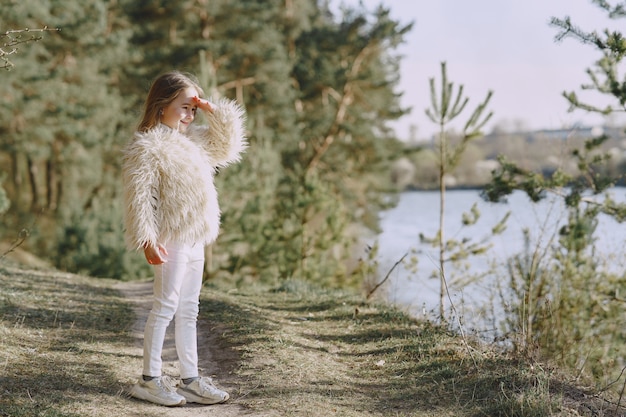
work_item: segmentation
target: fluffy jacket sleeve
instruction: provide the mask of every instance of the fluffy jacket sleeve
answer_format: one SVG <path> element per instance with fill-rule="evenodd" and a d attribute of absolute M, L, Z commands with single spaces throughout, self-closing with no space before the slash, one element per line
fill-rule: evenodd
<path fill-rule="evenodd" d="M 247 146 L 247 139 L 245 135 L 245 111 L 239 104 L 234 101 L 225 98 L 221 98 L 216 104 L 213 112 L 204 112 L 208 121 L 208 126 L 190 126 L 189 135 L 192 139 L 200 144 L 207 151 L 210 156 L 212 165 L 216 167 L 224 167 L 240 160 L 241 155 Z"/>
<path fill-rule="evenodd" d="M 124 198 L 126 206 L 124 221 L 127 233 L 125 234 L 127 247 L 134 249 L 139 249 L 148 244 L 156 245 L 159 235 L 159 228 L 157 216 L 159 201 L 160 170 L 153 168 L 157 165 L 158 157 L 151 148 L 147 138 L 138 133 L 135 140 L 126 148 L 122 165 L 122 172 L 124 184 Z"/>

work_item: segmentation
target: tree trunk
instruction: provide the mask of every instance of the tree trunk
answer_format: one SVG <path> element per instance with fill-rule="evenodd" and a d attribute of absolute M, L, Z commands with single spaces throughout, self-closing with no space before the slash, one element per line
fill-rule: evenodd
<path fill-rule="evenodd" d="M 443 323 L 445 319 L 445 309 L 444 304 L 446 291 L 445 270 L 445 236 L 444 231 L 445 221 L 445 196 L 446 152 L 447 152 L 446 145 L 445 130 L 442 122 L 440 133 L 440 160 L 439 175 L 440 197 L 439 226 L 439 248 L 440 300 L 440 319 Z"/>
<path fill-rule="evenodd" d="M 27 163 L 28 169 L 29 181 L 31 192 L 31 209 L 36 211 L 39 207 L 39 194 L 38 190 L 37 181 L 38 168 L 35 162 L 27 155 Z"/>
<path fill-rule="evenodd" d="M 58 193 L 56 187 L 58 182 L 57 178 L 56 165 L 52 159 L 46 160 L 46 184 L 47 182 L 46 192 L 47 206 L 50 211 L 55 211 L 57 207 L 57 197 Z"/>

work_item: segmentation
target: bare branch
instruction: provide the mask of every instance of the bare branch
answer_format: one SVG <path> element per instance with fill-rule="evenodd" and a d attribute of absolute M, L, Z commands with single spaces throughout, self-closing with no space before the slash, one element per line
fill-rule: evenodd
<path fill-rule="evenodd" d="M 387 273 L 384 279 L 379 283 L 371 290 L 367 293 L 366 299 L 369 299 L 377 289 L 381 286 L 387 281 L 390 276 L 392 272 L 404 259 L 408 254 L 409 253 L 405 253 L 392 267 Z"/>
<path fill-rule="evenodd" d="M 14 65 L 8 57 L 17 53 L 18 53 L 19 49 L 17 45 L 36 42 L 44 38 L 42 35 L 38 35 L 34 33 L 40 33 L 51 31 L 60 31 L 60 28 L 49 28 L 45 25 L 43 28 L 31 29 L 29 28 L 13 30 L 8 30 L 3 33 L 0 33 L 0 56 L 0 69 L 10 70 Z M 24 34 L 30 34 L 33 33 L 32 35 L 28 37 L 24 37 Z"/>
<path fill-rule="evenodd" d="M 4 258 L 10 253 L 23 244 L 30 234 L 29 229 L 22 229 L 19 233 L 17 238 L 15 240 L 10 246 L 4 253 L 0 254 L 0 261 Z"/>

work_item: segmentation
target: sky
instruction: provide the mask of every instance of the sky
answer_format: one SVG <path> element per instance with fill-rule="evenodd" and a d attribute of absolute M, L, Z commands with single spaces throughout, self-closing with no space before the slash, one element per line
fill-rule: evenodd
<path fill-rule="evenodd" d="M 429 79 L 434 77 L 440 82 L 440 63 L 446 61 L 449 82 L 464 86 L 465 96 L 469 98 L 468 106 L 454 125 L 460 130 L 475 107 L 483 101 L 488 91 L 494 91 L 489 108 L 495 114 L 483 130 L 489 133 L 496 125 L 508 130 L 529 129 L 567 129 L 579 125 L 590 126 L 619 123 L 620 119 L 614 116 L 610 119 L 580 110 L 568 112 L 569 104 L 562 96 L 563 91 L 576 91 L 580 98 L 586 98 L 595 104 L 609 105 L 610 100 L 588 92 L 581 92 L 580 85 L 589 83 L 587 72 L 601 56 L 599 51 L 572 38 L 558 42 L 554 39 L 559 30 L 549 25 L 551 17 L 571 17 L 573 22 L 583 30 L 601 32 L 606 28 L 618 29 L 623 20 L 610 21 L 605 13 L 589 0 L 526 0 L 522 1 L 488 0 L 335 0 L 331 5 L 358 6 L 361 1 L 367 10 L 373 10 L 381 4 L 390 9 L 392 18 L 405 24 L 413 21 L 413 28 L 406 38 L 407 42 L 395 51 L 404 56 L 401 68 L 401 80 L 398 91 L 403 92 L 402 105 L 413 109 L 410 114 L 391 124 L 400 138 L 408 139 L 411 125 L 417 126 L 417 139 L 427 139 L 438 129 L 425 115 L 425 109 L 430 106 Z"/>

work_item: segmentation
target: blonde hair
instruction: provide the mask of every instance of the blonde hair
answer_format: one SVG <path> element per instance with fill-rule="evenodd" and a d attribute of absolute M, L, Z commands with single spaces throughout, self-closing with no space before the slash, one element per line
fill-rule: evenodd
<path fill-rule="evenodd" d="M 197 81 L 192 75 L 176 71 L 172 71 L 161 75 L 153 82 L 144 105 L 144 111 L 142 119 L 138 126 L 138 131 L 145 132 L 159 124 L 162 110 L 173 102 L 184 89 L 191 87 L 195 89 L 200 97 L 204 96 L 204 92 Z"/>

